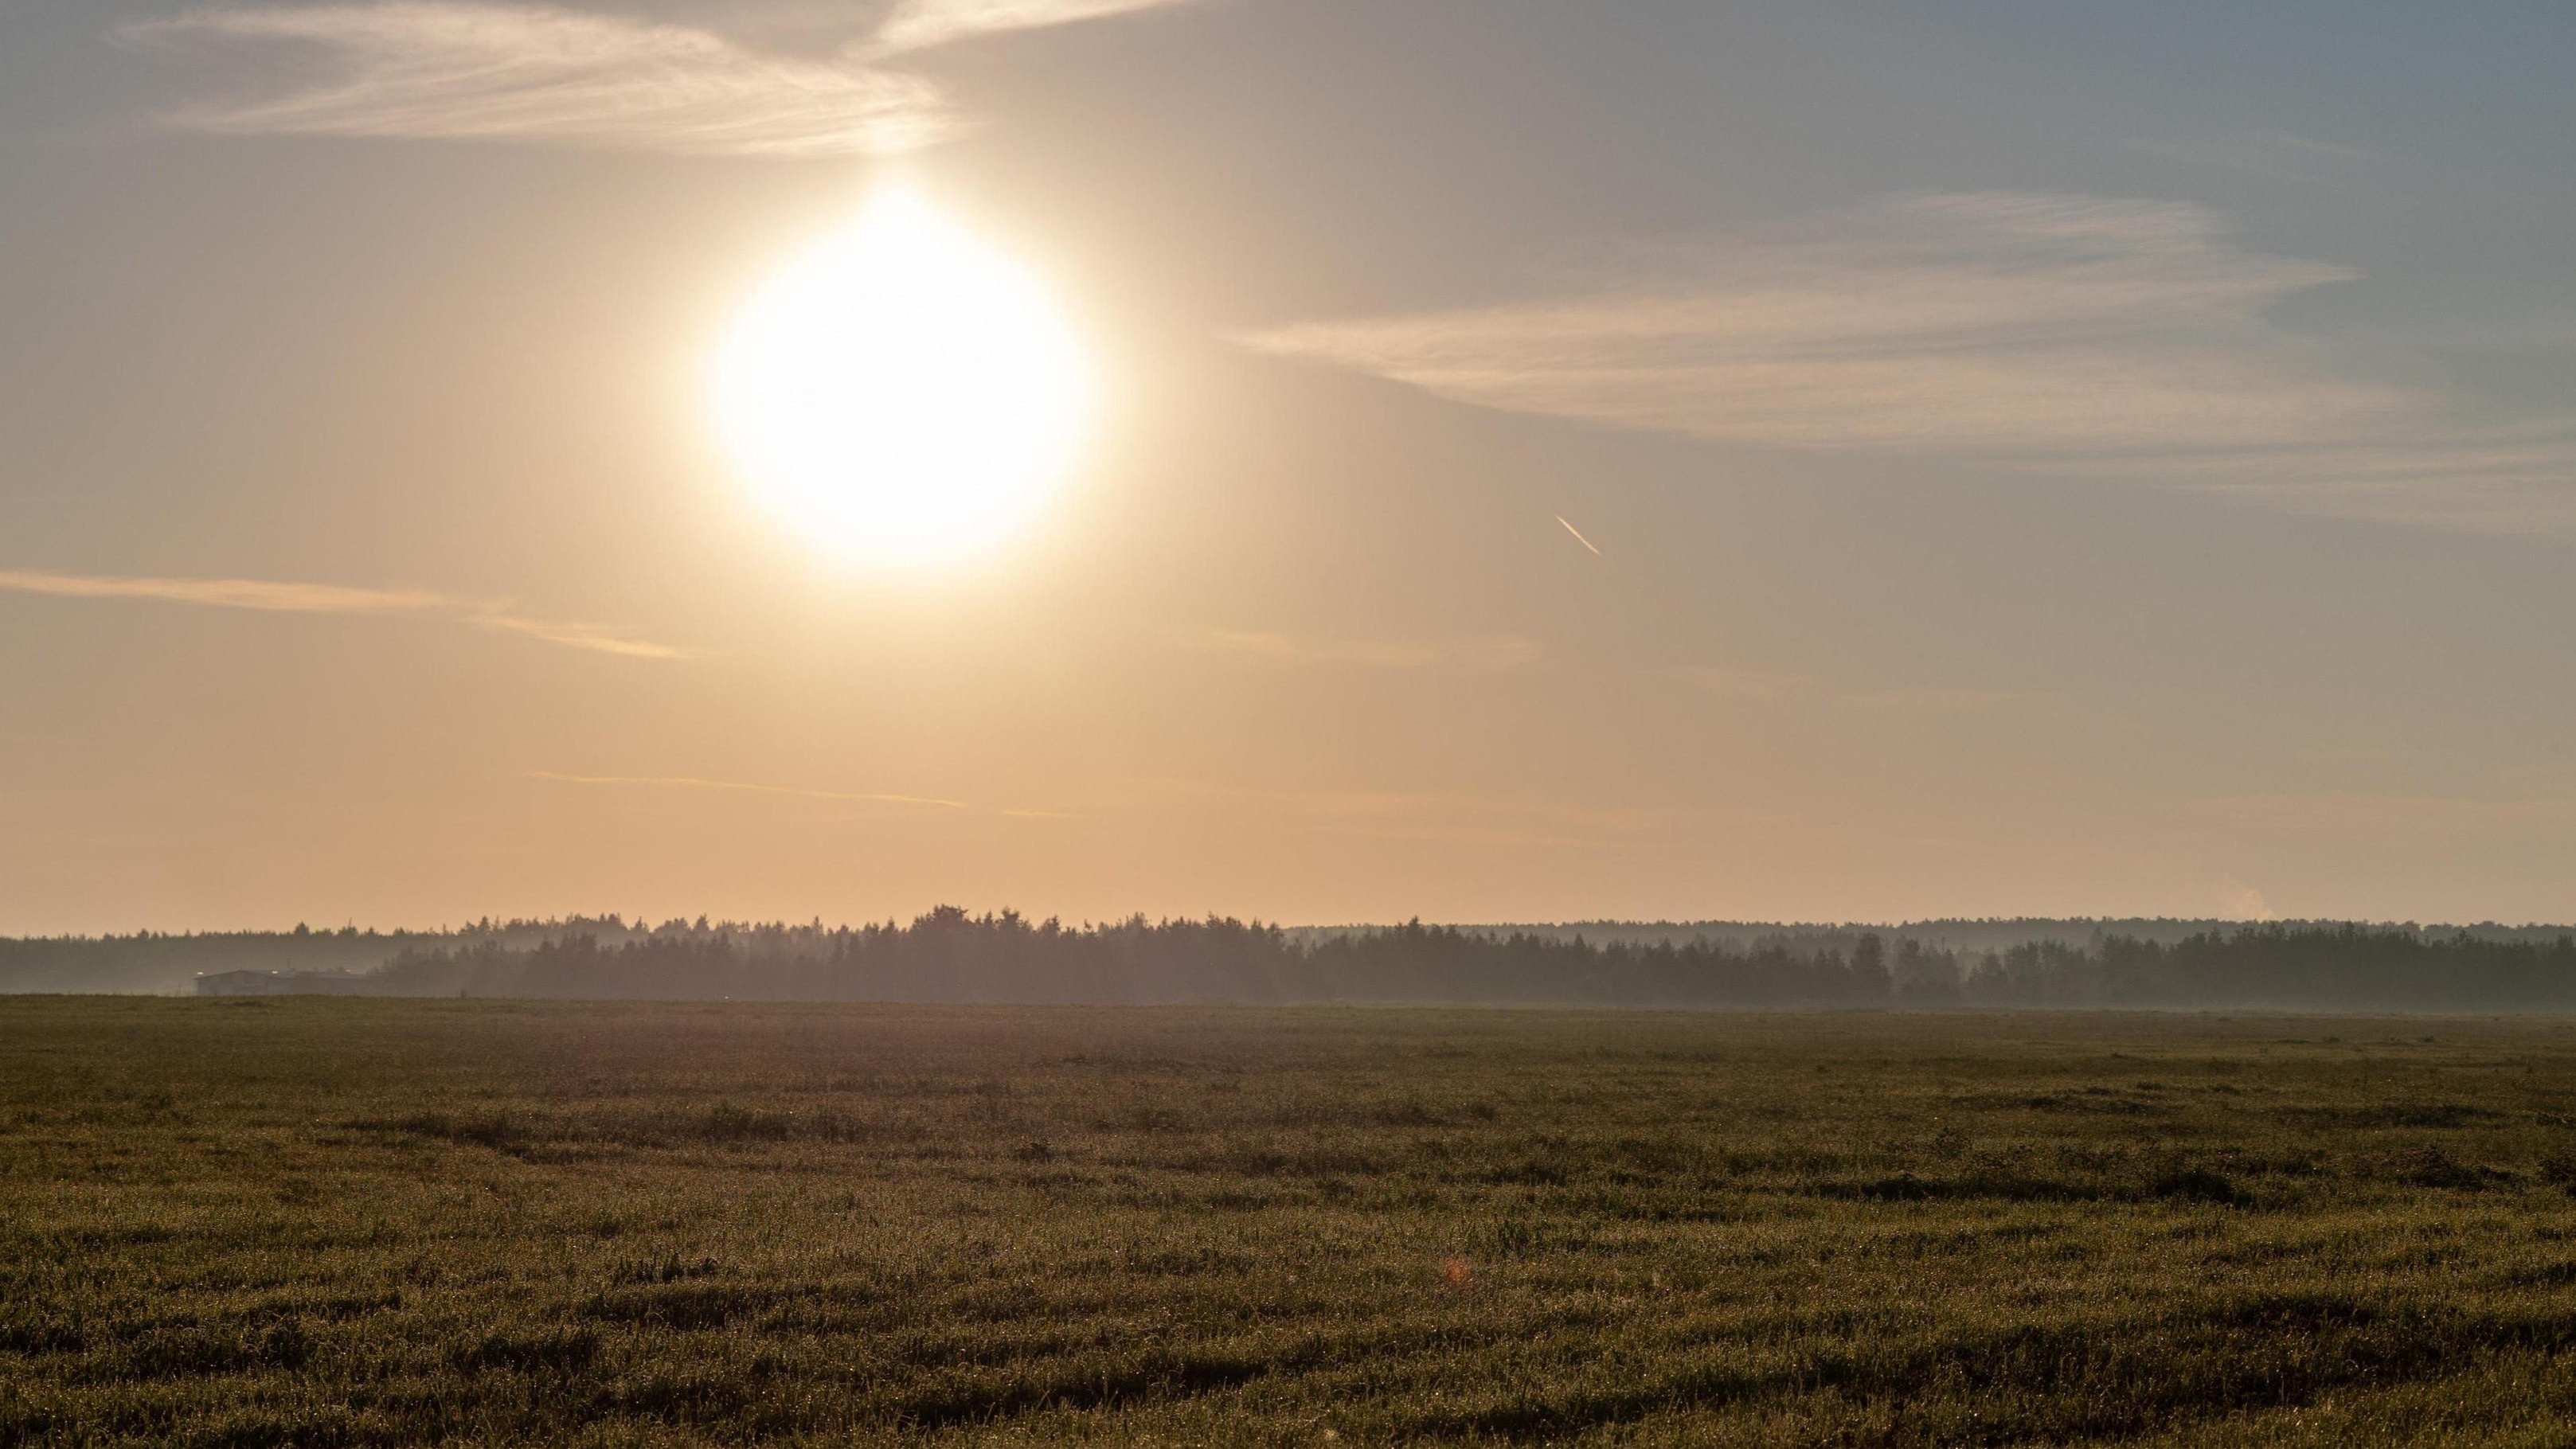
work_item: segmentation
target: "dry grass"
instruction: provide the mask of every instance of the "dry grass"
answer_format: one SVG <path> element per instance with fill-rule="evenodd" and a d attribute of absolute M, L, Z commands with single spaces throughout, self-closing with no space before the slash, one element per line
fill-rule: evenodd
<path fill-rule="evenodd" d="M 819 1008 L 294 1000 L 227 1002 L 0 999 L 0 1444 L 662 1444 L 919 1440 L 1215 1444 L 1474 1442 L 1823 1445 L 2561 1443 L 2576 1393 L 2576 1031 L 2557 1023 L 2114 1016 L 1957 1017 Z"/>

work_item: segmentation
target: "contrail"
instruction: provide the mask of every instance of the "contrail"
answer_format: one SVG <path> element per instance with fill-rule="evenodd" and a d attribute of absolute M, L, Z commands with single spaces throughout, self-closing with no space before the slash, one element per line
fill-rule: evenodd
<path fill-rule="evenodd" d="M 1588 539 L 1571 523 L 1560 515 L 1555 518 L 1573 537 L 1596 556 L 1601 555 L 1601 550 Z"/>
<path fill-rule="evenodd" d="M 514 613 L 506 601 L 478 600 L 415 589 L 392 590 L 267 580 L 111 576 L 0 569 L 0 591 L 86 599 L 137 600 L 274 613 L 441 618 L 488 630 L 518 634 L 569 647 L 641 659 L 674 660 L 689 657 L 682 650 L 625 635 L 620 631 L 588 623 L 527 617 Z"/>

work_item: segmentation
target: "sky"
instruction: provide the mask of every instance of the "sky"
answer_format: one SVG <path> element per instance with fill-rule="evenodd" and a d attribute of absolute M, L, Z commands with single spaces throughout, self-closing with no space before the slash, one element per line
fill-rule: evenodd
<path fill-rule="evenodd" d="M 747 0 L 558 8 L 405 0 L 313 5 L 0 0 L 0 934 L 447 922 L 574 912 L 867 921 L 952 903 L 1082 919 L 1217 912 L 1285 922 L 2090 915 L 2576 920 L 2576 302 L 2565 239 L 2576 226 L 2576 8 L 2548 3 L 1600 0 Z M 710 359 L 771 278 L 898 192 L 1033 279 L 1085 360 L 1084 427 L 1031 512 L 972 551 L 900 568 L 836 553 L 762 503 L 710 400 Z M 988 405 L 959 435 L 1010 437 L 1010 410 Z"/>

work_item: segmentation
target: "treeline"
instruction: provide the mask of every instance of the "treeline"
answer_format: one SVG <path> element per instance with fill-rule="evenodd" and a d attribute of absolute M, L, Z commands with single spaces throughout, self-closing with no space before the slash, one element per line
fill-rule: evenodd
<path fill-rule="evenodd" d="M 2172 942 L 2115 935 L 2084 942 L 2028 941 L 2000 950 L 1962 951 L 1867 931 L 1643 944 L 1410 924 L 1304 938 L 1276 926 L 1220 918 L 1078 927 L 942 908 L 905 925 L 713 927 L 676 922 L 614 943 L 575 933 L 520 946 L 499 939 L 406 951 L 373 976 L 370 988 L 387 994 L 974 1003 L 1428 1003 L 1666 1007 L 2262 1006 L 2349 1010 L 2507 1011 L 2576 1009 L 2576 936 L 2511 941 L 2354 925 L 2251 926 L 2202 932 Z"/>
<path fill-rule="evenodd" d="M 1783 938 L 1850 951 L 1862 934 L 1876 934 L 1887 944 L 1911 938 L 1926 946 L 1974 956 L 2040 942 L 2088 946 L 2116 936 L 2173 945 L 2197 936 L 2232 933 L 2243 923 L 2209 918 L 2129 917 L 2062 918 L 1933 918 L 1896 925 L 1823 926 L 1808 924 L 1710 921 L 1592 921 L 1540 924 L 1484 924 L 1470 928 L 1496 937 L 1523 934 L 1564 941 L 1580 937 L 1593 944 L 1682 945 L 1705 939 L 1748 946 Z M 2549 944 L 2572 928 L 2553 925 L 2508 925 L 2490 921 L 2466 925 L 2407 923 L 2371 924 L 2376 932 L 2403 934 L 2434 942 L 2465 936 L 2480 940 Z M 1302 928 L 1294 934 L 1310 939 L 1372 929 L 1368 926 Z M 2286 927 L 2334 929 L 2362 923 L 2328 920 L 2294 920 L 2275 923 Z"/>
<path fill-rule="evenodd" d="M 948 907 L 909 922 L 847 927 L 671 920 L 657 926 L 613 916 L 477 922 L 456 931 L 418 933 L 343 930 L 0 940 L 0 991 L 186 991 L 197 973 L 354 971 L 365 994 L 661 999 L 1076 1003 L 1434 1003 L 1633 1006 L 2273 1006 L 2327 1010 L 2576 1011 L 2576 940 L 2566 928 L 2440 928 L 2312 923 L 2175 929 L 2182 923 L 1992 922 L 1928 922 L 1888 928 L 1639 925 L 1294 929 L 1225 919 L 1071 925 Z"/>
<path fill-rule="evenodd" d="M 361 930 L 353 926 L 319 931 L 302 924 L 290 931 L 195 933 L 140 932 L 92 937 L 0 938 L 0 993 L 158 993 L 185 989 L 195 975 L 240 970 L 299 972 L 373 971 L 405 952 L 469 941 L 525 947 L 584 934 L 611 943 L 642 936 L 645 928 L 610 916 L 544 920 L 479 921 L 456 931 L 425 932 Z"/>

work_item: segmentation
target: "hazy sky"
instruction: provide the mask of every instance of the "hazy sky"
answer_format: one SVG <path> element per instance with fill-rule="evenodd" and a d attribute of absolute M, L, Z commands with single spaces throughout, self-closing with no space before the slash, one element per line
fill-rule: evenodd
<path fill-rule="evenodd" d="M 433 3 L 227 6 L 0 0 L 0 932 L 451 921 L 575 910 L 859 919 L 956 902 L 1081 917 L 1218 911 L 1298 921 L 2085 913 L 2576 919 L 2576 276 L 2576 6 L 2530 3 L 1517 0 L 787 0 L 560 9 Z M 709 414 L 708 357 L 762 282 L 895 182 L 1041 277 L 1090 357 L 1097 400 L 1079 463 L 1002 546 L 934 569 L 852 566 L 756 507 Z"/>

